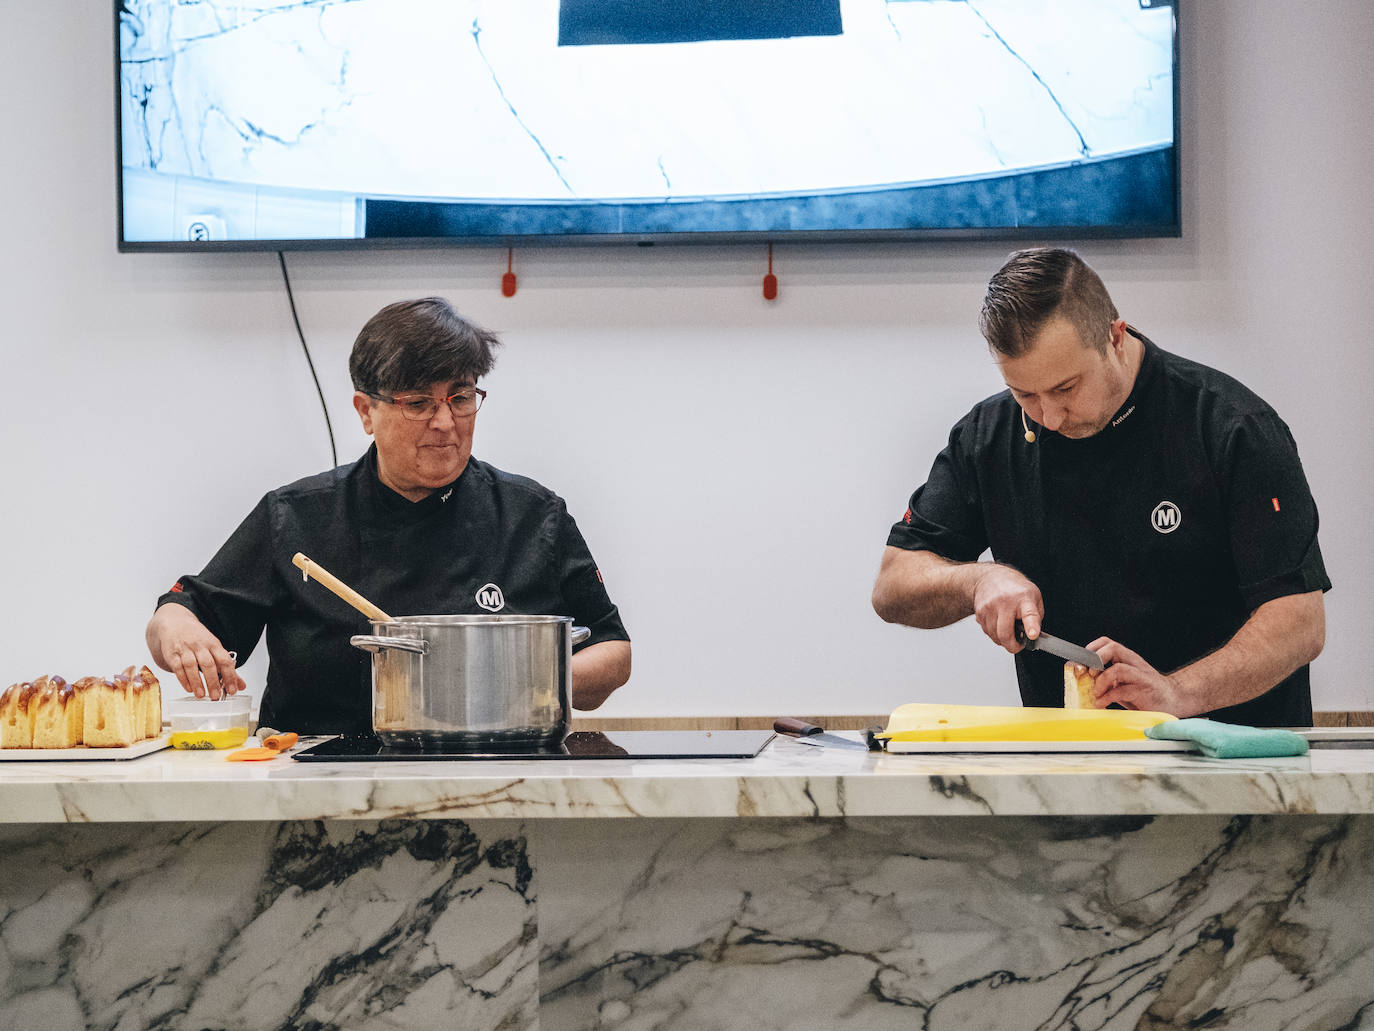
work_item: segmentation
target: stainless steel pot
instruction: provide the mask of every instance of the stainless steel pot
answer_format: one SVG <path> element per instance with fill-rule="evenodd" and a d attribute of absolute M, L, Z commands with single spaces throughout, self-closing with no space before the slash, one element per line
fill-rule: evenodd
<path fill-rule="evenodd" d="M 419 615 L 372 621 L 373 634 L 350 637 L 351 644 L 372 653 L 373 729 L 384 744 L 403 747 L 515 748 L 561 742 L 567 733 L 570 708 L 571 646 L 591 636 L 587 627 L 573 627 L 570 617 L 546 615 Z"/>

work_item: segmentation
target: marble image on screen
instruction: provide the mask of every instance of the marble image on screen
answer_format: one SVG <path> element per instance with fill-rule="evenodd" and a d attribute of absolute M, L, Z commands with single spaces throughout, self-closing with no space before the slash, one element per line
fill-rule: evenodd
<path fill-rule="evenodd" d="M 901 228 L 913 225 L 1098 224 L 1141 218 L 1093 196 L 1121 189 L 1121 180 L 1174 193 L 1161 176 L 1173 148 L 1173 10 L 1132 0 L 1062 0 L 1049 9 L 1015 0 L 744 0 L 728 5 L 688 0 L 667 21 L 652 14 L 659 5 L 577 0 L 128 0 L 119 21 L 123 213 L 126 241 L 375 237 L 378 222 L 394 235 Z M 1003 181 L 1073 170 L 1083 210 L 1025 193 L 1008 210 Z M 933 211 L 912 199 L 924 187 L 942 190 Z"/>

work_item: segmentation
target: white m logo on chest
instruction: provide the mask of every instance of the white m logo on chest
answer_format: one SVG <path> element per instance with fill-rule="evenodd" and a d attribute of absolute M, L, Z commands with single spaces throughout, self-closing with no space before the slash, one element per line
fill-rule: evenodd
<path fill-rule="evenodd" d="M 476 591 L 475 599 L 478 606 L 488 611 L 496 612 L 504 608 L 505 603 L 502 588 L 492 583 L 487 583 Z"/>
<path fill-rule="evenodd" d="M 1169 501 L 1162 501 L 1155 507 L 1150 516 L 1151 524 L 1155 530 L 1162 534 L 1171 533 L 1181 525 L 1181 512 L 1177 505 Z"/>

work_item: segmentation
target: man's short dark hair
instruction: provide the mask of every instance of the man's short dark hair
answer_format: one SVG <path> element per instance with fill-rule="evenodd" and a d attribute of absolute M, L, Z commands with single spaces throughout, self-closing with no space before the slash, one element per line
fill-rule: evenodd
<path fill-rule="evenodd" d="M 1101 279 L 1074 251 L 1061 248 L 1033 248 L 1014 252 L 990 280 L 979 319 L 980 330 L 991 348 L 1003 357 L 1017 358 L 1029 351 L 1037 335 L 1053 317 L 1064 317 L 1075 327 L 1084 344 L 1105 353 L 1112 324 L 1119 315 Z"/>
<path fill-rule="evenodd" d="M 389 394 L 467 379 L 476 380 L 489 373 L 494 364 L 494 350 L 500 343 L 498 336 L 467 321 L 443 298 L 433 297 L 392 303 L 383 308 L 368 320 L 355 340 L 348 367 L 354 388 L 364 393 Z"/>

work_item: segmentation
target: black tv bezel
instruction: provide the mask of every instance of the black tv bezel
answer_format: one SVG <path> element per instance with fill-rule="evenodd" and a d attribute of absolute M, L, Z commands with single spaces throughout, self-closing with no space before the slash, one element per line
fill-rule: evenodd
<path fill-rule="evenodd" d="M 1174 217 L 1173 222 L 1111 225 L 1028 225 L 860 229 L 854 228 L 791 230 L 735 230 L 700 232 L 574 234 L 546 233 L 464 236 L 421 236 L 195 241 L 126 241 L 124 217 L 122 58 L 120 44 L 121 0 L 113 0 L 115 158 L 115 206 L 118 253 L 144 253 L 328 251 L 587 246 L 730 245 L 948 241 L 1114 240 L 1176 238 L 1183 236 L 1181 169 L 1181 57 L 1182 19 L 1178 0 L 1142 0 L 1142 6 L 1169 7 L 1172 13 L 1172 89 L 1173 141 L 1169 157 Z"/>

